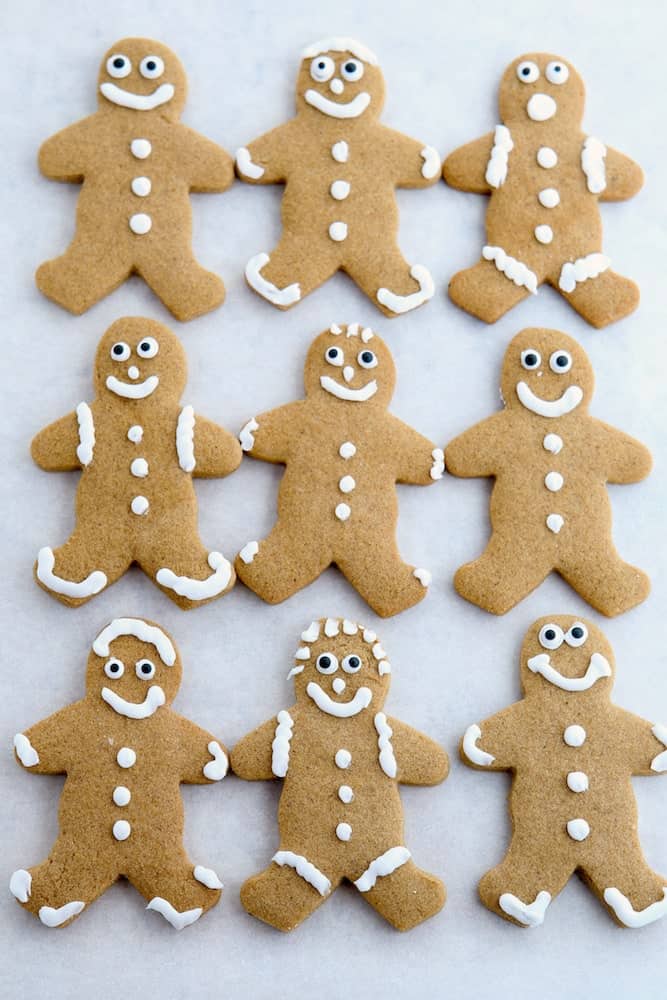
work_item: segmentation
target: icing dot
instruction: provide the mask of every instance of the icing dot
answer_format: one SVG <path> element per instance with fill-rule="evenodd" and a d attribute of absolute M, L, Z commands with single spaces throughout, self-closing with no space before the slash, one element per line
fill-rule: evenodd
<path fill-rule="evenodd" d="M 329 235 L 332 240 L 336 242 L 342 242 L 347 238 L 348 232 L 347 224 L 343 222 L 338 221 L 332 223 L 329 227 Z"/>
<path fill-rule="evenodd" d="M 550 169 L 556 166 L 558 159 L 556 152 L 550 147 L 544 146 L 539 149 L 537 153 L 537 162 L 543 169 Z"/>
<path fill-rule="evenodd" d="M 563 440 L 558 434 L 550 433 L 543 438 L 543 445 L 544 449 L 554 454 L 558 454 L 561 450 L 563 446 Z"/>
<path fill-rule="evenodd" d="M 339 455 L 344 459 L 348 459 L 353 457 L 356 453 L 356 448 L 354 444 L 350 442 L 344 442 L 339 449 Z"/>
<path fill-rule="evenodd" d="M 143 458 L 136 458 L 131 462 L 130 469 L 131 473 L 134 477 L 143 478 L 147 476 L 149 471 L 148 462 Z"/>
<path fill-rule="evenodd" d="M 131 509 L 134 514 L 140 516 L 146 514 L 149 508 L 149 503 L 146 497 L 139 495 L 134 497 L 131 503 Z"/>
<path fill-rule="evenodd" d="M 131 231 L 138 235 L 143 235 L 148 233 L 152 226 L 152 221 L 149 215 L 142 213 L 136 213 L 130 217 L 129 224 Z"/>
<path fill-rule="evenodd" d="M 339 840 L 346 842 L 350 840 L 352 833 L 352 828 L 348 823 L 342 822 L 337 825 L 336 830 L 336 835 Z"/>
<path fill-rule="evenodd" d="M 120 767 L 125 768 L 132 768 L 136 762 L 136 754 L 134 750 L 127 747 L 123 747 L 118 751 L 116 759 Z"/>
<path fill-rule="evenodd" d="M 132 425 L 128 430 L 127 434 L 128 440 L 134 443 L 140 443 L 142 439 L 143 435 L 143 427 L 140 425 Z"/>
<path fill-rule="evenodd" d="M 335 511 L 335 516 L 341 521 L 346 521 L 350 517 L 351 513 L 351 509 L 347 503 L 341 503 L 336 506 Z"/>
<path fill-rule="evenodd" d="M 338 768 L 342 769 L 346 769 L 350 766 L 352 759 L 350 752 L 346 749 L 342 748 L 335 753 L 335 763 Z"/>
<path fill-rule="evenodd" d="M 347 162 L 349 153 L 349 148 L 347 142 L 343 141 L 339 141 L 334 144 L 331 149 L 331 155 L 336 162 L 343 163 Z"/>
<path fill-rule="evenodd" d="M 585 729 L 581 725 L 571 725 L 566 728 L 563 735 L 564 742 L 571 747 L 579 747 L 583 745 L 587 736 Z"/>
<path fill-rule="evenodd" d="M 149 195 L 151 191 L 151 182 L 149 178 L 142 176 L 133 179 L 131 183 L 131 190 L 136 196 L 145 197 Z"/>
<path fill-rule="evenodd" d="M 151 142 L 142 138 L 132 140 L 130 147 L 132 155 L 138 159 L 144 159 L 151 155 L 152 149 Z"/>
<path fill-rule="evenodd" d="M 354 795 L 353 791 L 351 787 L 347 785 L 341 785 L 338 790 L 338 797 L 343 803 L 348 804 L 354 799 Z"/>
<path fill-rule="evenodd" d="M 564 483 L 563 477 L 559 472 L 551 471 L 545 476 L 545 485 L 548 490 L 552 492 L 557 492 L 561 490 Z"/>
<path fill-rule="evenodd" d="M 356 483 L 352 476 L 347 475 L 341 478 L 339 482 L 339 488 L 342 493 L 347 494 L 351 492 L 355 489 Z"/>
<path fill-rule="evenodd" d="M 554 188 L 548 188 L 541 190 L 538 194 L 538 199 L 541 205 L 546 208 L 555 208 L 560 202 L 560 197 L 558 191 Z"/>
<path fill-rule="evenodd" d="M 546 527 L 555 534 L 558 534 L 564 525 L 564 519 L 561 514 L 551 513 L 546 517 Z"/>
<path fill-rule="evenodd" d="M 336 180 L 331 184 L 330 191 L 331 196 L 336 200 L 340 201 L 345 199 L 349 196 L 350 190 L 350 185 L 347 181 L 341 180 Z"/>
<path fill-rule="evenodd" d="M 543 224 L 536 227 L 534 231 L 534 234 L 537 241 L 543 244 L 550 244 L 553 239 L 553 231 L 551 227 Z"/>
<path fill-rule="evenodd" d="M 589 787 L 589 780 L 586 773 L 579 771 L 568 772 L 566 780 L 568 788 L 573 792 L 580 793 L 587 791 Z"/>
<path fill-rule="evenodd" d="M 577 818 L 567 822 L 567 833 L 573 840 L 582 841 L 588 837 L 590 833 L 590 827 L 587 821 L 581 818 Z"/>
<path fill-rule="evenodd" d="M 125 786 L 116 786 L 113 792 L 113 801 L 117 806 L 122 807 L 127 806 L 131 798 L 131 791 Z"/>
<path fill-rule="evenodd" d="M 125 820 L 118 820 L 113 825 L 112 831 L 115 839 L 119 841 L 124 841 L 130 836 L 131 830 L 130 823 Z"/>

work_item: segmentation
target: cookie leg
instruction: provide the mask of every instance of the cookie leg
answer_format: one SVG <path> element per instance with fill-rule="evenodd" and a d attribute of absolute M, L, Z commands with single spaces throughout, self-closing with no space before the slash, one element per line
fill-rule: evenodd
<path fill-rule="evenodd" d="M 553 569 L 553 561 L 550 554 L 540 552 L 541 546 L 520 535 L 513 537 L 503 537 L 496 531 L 492 536 L 485 551 L 478 559 L 459 568 L 454 577 L 454 584 L 458 593 L 467 600 L 494 614 L 505 614 L 539 585 Z"/>
<path fill-rule="evenodd" d="M 219 902 L 221 895 L 222 883 L 213 869 L 192 864 L 183 850 L 165 853 L 164 843 L 155 846 L 154 856 L 160 858 L 159 864 L 146 863 L 128 870 L 127 878 L 147 901 L 146 909 L 158 912 L 175 930 L 181 930 L 198 920 L 202 914 Z"/>
<path fill-rule="evenodd" d="M 176 319 L 185 322 L 211 311 L 221 305 L 225 298 L 225 285 L 219 276 L 199 265 L 193 256 L 190 246 L 183 247 L 169 248 L 169 252 L 157 254 L 153 257 L 143 258 L 137 266 L 137 271 Z"/>
<path fill-rule="evenodd" d="M 434 295 L 434 285 L 431 275 L 423 265 L 417 264 L 411 266 L 404 258 L 398 248 L 394 247 L 380 251 L 377 247 L 373 247 L 373 252 L 356 261 L 346 261 L 344 269 L 356 283 L 380 309 L 388 318 L 403 314 L 414 309 L 428 301 Z"/>
<path fill-rule="evenodd" d="M 308 242 L 304 237 L 285 234 L 271 254 L 259 253 L 249 260 L 245 270 L 245 276 L 249 286 L 261 296 L 282 310 L 290 308 L 332 276 L 340 268 L 340 254 L 333 241 L 330 248 L 324 241 Z"/>
<path fill-rule="evenodd" d="M 479 884 L 479 894 L 484 905 L 505 919 L 524 927 L 534 927 L 543 923 L 548 905 L 563 888 L 573 873 L 573 866 L 558 859 L 551 845 L 540 844 L 535 837 L 519 838 L 515 833 L 505 858 L 498 866 L 484 875 Z"/>
<path fill-rule="evenodd" d="M 628 315 L 636 309 L 639 303 L 639 289 L 635 283 L 611 270 L 606 270 L 598 275 L 579 282 L 572 280 L 568 282 L 565 270 L 565 264 L 558 283 L 554 283 L 555 287 L 580 315 L 593 326 L 599 329 Z"/>
<path fill-rule="evenodd" d="M 75 240 L 64 254 L 41 265 L 36 272 L 36 284 L 43 294 L 75 315 L 80 315 L 114 290 L 128 278 L 131 272 L 131 262 L 117 259 L 117 250 L 105 245 L 100 246 L 97 239 L 84 242 Z"/>
<path fill-rule="evenodd" d="M 396 929 L 403 931 L 408 930 L 440 911 L 445 903 L 446 895 L 444 884 L 434 876 L 418 868 L 410 858 L 409 851 L 403 847 L 394 847 L 373 862 L 369 867 L 354 883 L 369 904 Z"/>
<path fill-rule="evenodd" d="M 461 271 L 454 275 L 449 284 L 448 294 L 451 300 L 459 307 L 486 323 L 494 323 L 520 302 L 530 296 L 531 290 L 524 285 L 518 285 L 497 268 L 493 261 L 483 259 L 472 267 Z"/>
<path fill-rule="evenodd" d="M 429 570 L 413 567 L 403 561 L 392 540 L 388 541 L 373 533 L 367 538 L 357 533 L 350 540 L 343 553 L 336 553 L 334 561 L 345 576 L 374 611 L 381 617 L 390 617 L 419 603 L 426 595 L 431 578 Z"/>
<path fill-rule="evenodd" d="M 650 591 L 650 579 L 639 569 L 623 561 L 615 550 L 611 541 L 604 539 L 596 546 L 594 534 L 581 539 L 581 546 L 562 559 L 557 569 L 572 587 L 599 612 L 609 617 L 620 614 L 634 607 L 646 599 Z"/>
<path fill-rule="evenodd" d="M 84 603 L 118 579 L 128 568 L 131 563 L 131 556 L 117 539 L 117 550 L 109 550 L 109 538 L 101 536 L 98 526 L 77 527 L 66 544 L 53 550 L 49 547 L 40 548 L 34 570 L 36 580 L 42 588 L 68 606 L 77 607 Z"/>
<path fill-rule="evenodd" d="M 279 850 L 274 857 L 271 865 L 261 873 L 250 878 L 243 884 L 240 894 L 241 902 L 248 913 L 282 931 L 291 931 L 317 909 L 335 887 L 326 875 L 304 856 L 285 850 Z"/>
<path fill-rule="evenodd" d="M 321 526 L 310 526 L 298 520 L 288 521 L 286 517 L 280 519 L 267 538 L 259 542 L 251 541 L 244 546 L 235 561 L 236 572 L 244 584 L 269 604 L 280 603 L 315 580 L 331 563 L 330 551 L 321 541 Z"/>
<path fill-rule="evenodd" d="M 609 909 L 616 922 L 622 926 L 634 928 L 642 927 L 667 915 L 667 879 L 651 870 L 644 859 L 640 846 L 629 838 L 625 841 L 618 838 L 619 848 L 599 852 L 597 864 L 587 866 L 581 872 L 582 878 Z"/>
<path fill-rule="evenodd" d="M 161 536 L 157 529 L 150 540 L 145 542 L 137 553 L 136 560 L 141 567 L 175 603 L 185 610 L 207 603 L 227 593 L 234 585 L 236 577 L 233 567 L 220 551 L 210 551 L 202 544 L 195 527 L 188 531 L 188 524 L 180 524 L 177 531 L 164 529 Z"/>

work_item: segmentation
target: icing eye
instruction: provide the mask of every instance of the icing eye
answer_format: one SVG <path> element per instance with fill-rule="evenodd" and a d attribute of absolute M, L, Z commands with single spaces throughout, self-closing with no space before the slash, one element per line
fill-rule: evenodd
<path fill-rule="evenodd" d="M 548 64 L 546 68 L 545 74 L 548 81 L 553 84 L 558 85 L 565 83 L 569 77 L 569 71 L 566 65 L 561 62 L 553 61 Z"/>
<path fill-rule="evenodd" d="M 317 82 L 326 82 L 331 78 L 335 70 L 335 65 L 332 59 L 327 56 L 319 56 L 312 60 L 310 68 L 310 76 Z"/>
<path fill-rule="evenodd" d="M 156 669 L 154 664 L 149 659 L 142 659 L 137 662 L 135 666 L 135 670 L 138 677 L 143 680 L 151 680 L 155 675 Z"/>
<path fill-rule="evenodd" d="M 565 640 L 569 646 L 576 648 L 584 644 L 588 637 L 588 631 L 585 625 L 581 622 L 577 621 L 569 629 L 565 636 Z"/>
<path fill-rule="evenodd" d="M 158 79 L 164 72 L 164 63 L 162 59 L 155 55 L 148 55 L 140 62 L 139 70 L 142 76 L 147 79 Z"/>
<path fill-rule="evenodd" d="M 335 366 L 340 367 L 344 364 L 344 355 L 342 350 L 338 347 L 329 347 L 325 352 L 325 358 L 328 363 Z"/>
<path fill-rule="evenodd" d="M 350 59 L 343 64 L 340 71 L 343 78 L 349 82 L 355 82 L 361 79 L 364 74 L 364 68 L 363 63 L 355 59 Z"/>
<path fill-rule="evenodd" d="M 156 356 L 159 350 L 159 344 L 153 337 L 147 337 L 141 340 L 137 348 L 137 354 L 143 358 L 149 359 Z"/>
<path fill-rule="evenodd" d="M 323 674 L 332 674 L 338 669 L 338 660 L 336 656 L 330 653 L 323 653 L 318 656 L 316 663 L 316 669 Z"/>
<path fill-rule="evenodd" d="M 114 54 L 108 58 L 106 65 L 106 71 L 111 77 L 120 79 L 128 76 L 132 69 L 132 65 L 130 59 L 124 55 L 120 54 Z"/>
<path fill-rule="evenodd" d="M 363 349 L 357 356 L 357 361 L 362 368 L 369 369 L 376 367 L 378 363 L 378 359 L 373 352 L 367 349 Z"/>
<path fill-rule="evenodd" d="M 113 360 L 118 361 L 125 361 L 130 357 L 131 351 L 129 345 L 124 342 L 115 342 L 110 350 L 110 355 Z"/>
<path fill-rule="evenodd" d="M 112 679 L 118 679 L 124 674 L 124 664 L 118 658 L 110 658 L 106 663 L 104 667 L 104 671 L 107 676 Z"/>
<path fill-rule="evenodd" d="M 517 67 L 516 73 L 519 80 L 524 83 L 530 83 L 534 82 L 539 78 L 540 74 L 538 66 L 533 61 L 522 61 Z"/>
<path fill-rule="evenodd" d="M 557 625 L 550 623 L 543 626 L 539 633 L 538 638 L 540 644 L 544 649 L 555 650 L 559 648 L 563 642 L 564 636 L 562 629 Z"/>
<path fill-rule="evenodd" d="M 362 665 L 362 661 L 360 657 L 356 655 L 347 655 L 342 662 L 342 667 L 345 672 L 350 673 L 354 673 L 358 672 Z"/>
<path fill-rule="evenodd" d="M 535 350 L 531 348 L 521 351 L 521 363 L 525 370 L 533 370 L 539 367 L 541 363 L 541 355 Z"/>
<path fill-rule="evenodd" d="M 568 351 L 560 350 L 555 352 L 550 356 L 549 363 L 551 369 L 554 373 L 561 374 L 568 372 L 572 366 L 572 358 Z"/>

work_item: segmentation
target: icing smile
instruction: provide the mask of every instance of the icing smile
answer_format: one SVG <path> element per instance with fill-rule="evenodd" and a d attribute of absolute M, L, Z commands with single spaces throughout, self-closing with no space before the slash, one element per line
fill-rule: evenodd
<path fill-rule="evenodd" d="M 161 84 L 152 94 L 142 95 L 127 91 L 110 82 L 105 82 L 100 85 L 100 91 L 107 100 L 117 105 L 128 108 L 145 111 L 153 109 L 167 103 L 173 98 L 175 91 L 174 85 L 167 83 Z"/>
<path fill-rule="evenodd" d="M 322 388 L 329 393 L 342 400 L 355 401 L 366 401 L 372 397 L 377 391 L 377 383 L 374 379 L 370 381 L 364 386 L 358 389 L 351 388 L 340 384 L 335 380 L 329 376 L 321 376 L 320 381 Z"/>
<path fill-rule="evenodd" d="M 161 687 L 153 684 L 149 689 L 144 700 L 139 703 L 129 702 L 107 687 L 102 688 L 101 695 L 103 699 L 116 713 L 132 719 L 144 719 L 153 715 L 157 709 L 165 704 L 165 695 Z"/>
<path fill-rule="evenodd" d="M 611 668 L 607 660 L 602 654 L 592 653 L 585 675 L 578 677 L 565 677 L 551 665 L 549 653 L 542 653 L 528 659 L 527 666 L 534 673 L 539 673 L 550 683 L 564 690 L 572 692 L 578 692 L 590 689 L 598 679 L 611 676 Z"/>
<path fill-rule="evenodd" d="M 358 93 L 351 101 L 342 103 L 331 101 L 316 90 L 310 89 L 305 92 L 304 97 L 307 103 L 328 116 L 343 119 L 359 117 L 367 108 L 372 100 L 367 92 Z"/>
<path fill-rule="evenodd" d="M 136 399 L 142 399 L 147 397 L 153 393 L 159 384 L 159 378 L 155 375 L 151 375 L 141 383 L 133 384 L 129 384 L 120 380 L 115 376 L 111 375 L 106 378 L 106 385 L 108 389 L 117 395 L 125 398 Z"/>
<path fill-rule="evenodd" d="M 373 696 L 369 688 L 361 687 L 356 691 L 352 699 L 346 702 L 336 702 L 315 682 L 310 681 L 306 689 L 308 695 L 315 703 L 319 709 L 330 715 L 342 718 L 349 718 L 358 714 L 369 706 Z"/>
<path fill-rule="evenodd" d="M 541 416 L 552 418 L 562 416 L 572 411 L 579 405 L 583 398 L 583 391 L 579 386 L 571 385 L 564 391 L 560 397 L 554 400 L 546 400 L 536 395 L 524 381 L 518 381 L 516 388 L 517 395 L 522 405 L 529 410 Z"/>

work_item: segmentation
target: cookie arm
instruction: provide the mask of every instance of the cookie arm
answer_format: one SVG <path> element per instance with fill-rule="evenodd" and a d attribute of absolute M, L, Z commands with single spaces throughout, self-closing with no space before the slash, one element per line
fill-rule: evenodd
<path fill-rule="evenodd" d="M 595 420 L 597 436 L 596 444 L 603 459 L 603 469 L 608 482 L 622 484 L 642 481 L 652 469 L 652 456 L 648 449 L 640 442 L 621 431 L 601 421 Z"/>
<path fill-rule="evenodd" d="M 14 752 L 16 760 L 27 770 L 43 774 L 58 774 L 65 773 L 76 755 L 75 741 L 78 730 L 77 721 L 78 713 L 78 703 L 66 707 L 34 725 L 22 733 L 17 733 L 14 738 Z"/>
<path fill-rule="evenodd" d="M 459 745 L 460 758 L 469 766 L 483 770 L 509 770 L 513 767 L 514 747 L 513 732 L 520 732 L 520 721 L 518 717 L 521 703 L 517 703 L 488 718 L 479 724 L 473 724 L 468 727 Z"/>
<path fill-rule="evenodd" d="M 170 713 L 174 731 L 174 739 L 179 747 L 181 764 L 180 782 L 190 784 L 206 784 L 221 780 L 228 771 L 228 753 L 224 745 L 213 735 L 189 720 L 173 712 Z"/>
<path fill-rule="evenodd" d="M 242 450 L 255 458 L 274 463 L 283 463 L 287 460 L 291 438 L 299 429 L 300 411 L 302 407 L 300 403 L 291 403 L 251 418 L 240 431 L 239 438 Z"/>
<path fill-rule="evenodd" d="M 615 747 L 619 747 L 619 757 L 623 764 L 627 763 L 633 775 L 654 776 L 667 772 L 667 723 L 652 723 L 632 713 L 614 706 L 615 716 L 613 723 L 613 731 L 608 734 Z"/>
<path fill-rule="evenodd" d="M 387 721 L 392 731 L 391 742 L 397 765 L 396 779 L 402 784 L 415 785 L 435 785 L 445 780 L 449 772 L 449 757 L 441 746 L 429 737 L 399 720 L 389 717 Z"/>
<path fill-rule="evenodd" d="M 231 769 L 239 778 L 252 781 L 273 779 L 277 776 L 273 770 L 273 745 L 278 724 L 276 717 L 273 717 L 245 736 L 236 744 L 231 753 Z"/>
<path fill-rule="evenodd" d="M 87 164 L 87 154 L 91 137 L 92 123 L 95 116 L 91 116 L 60 131 L 48 139 L 41 145 L 38 156 L 38 162 L 41 173 L 48 178 L 65 182 L 79 183 L 83 180 Z"/>
<path fill-rule="evenodd" d="M 179 123 L 176 127 L 179 131 L 179 169 L 187 179 L 191 190 L 196 193 L 204 193 L 223 192 L 230 187 L 234 179 L 234 162 L 232 157 L 220 146 L 186 126 Z"/>
<path fill-rule="evenodd" d="M 441 161 L 439 155 L 435 149 L 392 129 L 381 126 L 385 161 L 390 163 L 396 186 L 408 188 L 421 188 L 431 186 L 441 178 Z"/>
<path fill-rule="evenodd" d="M 457 149 L 445 159 L 443 167 L 443 176 L 447 184 L 455 189 L 474 193 L 487 194 L 492 190 L 486 179 L 486 173 L 489 160 L 494 141 L 494 133 L 488 133 L 483 136 Z"/>
<path fill-rule="evenodd" d="M 430 485 L 442 477 L 444 470 L 444 455 L 442 449 L 415 430 L 397 419 L 389 416 L 388 420 L 389 428 L 381 448 L 386 454 L 393 455 L 396 463 L 396 480 L 401 483 L 419 485 Z"/>
<path fill-rule="evenodd" d="M 460 477 L 479 477 L 496 475 L 499 459 L 503 449 L 500 437 L 505 424 L 505 414 L 501 412 L 476 424 L 451 441 L 445 448 L 445 467 L 450 474 Z"/>
<path fill-rule="evenodd" d="M 195 419 L 194 434 L 194 447 L 195 465 L 192 476 L 202 478 L 219 477 L 228 475 L 237 469 L 242 459 L 242 450 L 237 438 L 221 426 L 197 415 Z"/>
<path fill-rule="evenodd" d="M 80 468 L 82 463 L 77 454 L 80 445 L 79 424 L 77 416 L 74 411 L 61 418 L 40 431 L 33 439 L 31 443 L 31 454 L 34 461 L 38 466 L 46 471 L 68 471 Z"/>
<path fill-rule="evenodd" d="M 599 196 L 599 201 L 617 201 L 629 199 L 638 193 L 644 182 L 644 175 L 640 166 L 626 155 L 610 147 L 607 147 L 605 159 L 605 174 L 606 186 Z"/>
<path fill-rule="evenodd" d="M 236 157 L 236 171 L 239 178 L 248 183 L 259 184 L 284 183 L 287 179 L 289 155 L 292 145 L 298 143 L 297 128 L 295 121 L 290 121 L 266 133 L 248 145 L 237 150 Z"/>

